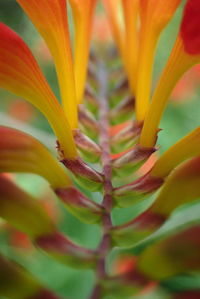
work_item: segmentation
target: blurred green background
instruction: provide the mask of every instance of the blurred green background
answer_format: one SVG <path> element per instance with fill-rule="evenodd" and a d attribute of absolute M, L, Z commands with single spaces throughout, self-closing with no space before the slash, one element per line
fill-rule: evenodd
<path fill-rule="evenodd" d="M 20 243 L 16 246 L 14 231 L 9 227 L 2 223 L 0 233 L 0 251 L 6 255 L 19 262 L 27 268 L 47 286 L 62 295 L 74 299 L 83 299 L 87 298 L 92 288 L 94 281 L 94 277 L 92 271 L 78 271 L 64 266 L 52 260 L 43 254 L 32 248 L 25 248 Z M 158 144 L 161 145 L 161 152 L 165 150 L 180 138 L 199 125 L 200 107 L 200 103 L 199 99 L 200 93 L 199 83 L 200 79 L 200 72 L 197 67 L 194 71 L 190 72 L 173 95 L 170 103 L 166 111 L 163 119 L 161 125 L 162 130 L 159 134 Z M 16 176 L 18 183 L 27 191 L 39 197 L 46 197 L 50 198 L 53 209 L 55 212 L 60 229 L 76 242 L 90 248 L 95 248 L 100 240 L 101 234 L 99 228 L 95 226 L 83 224 L 61 207 L 45 181 L 37 176 L 20 174 Z M 46 144 L 54 151 L 54 138 L 47 122 L 41 114 L 22 100 L 7 92 L 1 90 L 0 95 L 0 124 L 9 125 L 19 128 L 32 134 Z M 44 44 L 35 29 L 14 0 L 0 0 L 0 20 L 12 28 L 21 35 L 32 50 L 44 72 L 50 84 L 59 99 L 59 95 L 55 70 Z M 155 82 L 166 61 L 176 36 L 181 16 L 182 8 L 180 8 L 160 39 L 156 58 L 154 74 L 154 82 Z M 115 223 L 123 223 L 137 215 L 144 207 L 146 203 L 126 209 L 120 210 L 116 209 L 113 213 L 113 218 Z M 200 278 L 198 277 L 194 280 L 185 282 L 182 278 L 178 280 L 166 283 L 167 288 L 171 288 L 175 285 L 181 288 L 186 284 L 191 285 L 195 284 L 200 286 Z M 142 298 L 167 298 L 167 293 L 160 291 L 148 297 L 142 296 Z M 170 226 L 179 226 L 183 220 L 179 217 L 165 229 L 170 231 Z M 189 212 L 192 214 L 195 208 L 191 207 Z M 111 259 L 115 256 L 116 252 L 113 252 Z M 93 194 L 92 196 L 99 196 L 99 194 Z M 196 215 L 196 220 L 199 216 L 200 215 Z"/>

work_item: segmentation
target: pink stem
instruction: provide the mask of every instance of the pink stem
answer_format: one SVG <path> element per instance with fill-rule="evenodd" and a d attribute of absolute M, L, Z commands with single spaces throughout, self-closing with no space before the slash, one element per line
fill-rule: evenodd
<path fill-rule="evenodd" d="M 100 90 L 98 98 L 100 99 L 99 103 L 99 107 L 100 113 L 99 112 L 100 120 L 100 145 L 102 149 L 101 161 L 102 163 L 104 179 L 103 185 L 104 195 L 103 199 L 102 206 L 104 210 L 103 219 L 103 235 L 98 249 L 99 257 L 97 264 L 97 269 L 96 273 L 97 279 L 97 283 L 90 298 L 93 299 L 97 299 L 101 298 L 101 294 L 102 290 L 100 285 L 100 281 L 107 277 L 106 268 L 106 259 L 111 247 L 111 242 L 110 231 L 112 227 L 111 213 L 113 200 L 112 199 L 113 188 L 112 183 L 112 171 L 110 150 L 109 119 L 109 105 L 107 97 L 107 73 L 103 64 L 104 63 L 100 63 L 98 67 L 98 76 L 99 90 Z"/>

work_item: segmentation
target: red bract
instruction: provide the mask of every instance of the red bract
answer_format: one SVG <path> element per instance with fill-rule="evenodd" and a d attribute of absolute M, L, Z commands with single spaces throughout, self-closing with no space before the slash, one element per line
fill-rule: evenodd
<path fill-rule="evenodd" d="M 198 0 L 188 0 L 188 1 L 185 8 L 183 19 L 180 31 L 182 39 L 183 39 L 184 47 L 186 52 L 191 55 L 200 55 L 200 33 L 199 35 L 200 27 L 200 1 Z"/>

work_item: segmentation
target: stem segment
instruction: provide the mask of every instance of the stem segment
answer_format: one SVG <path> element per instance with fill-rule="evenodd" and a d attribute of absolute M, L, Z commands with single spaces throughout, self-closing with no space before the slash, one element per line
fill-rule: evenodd
<path fill-rule="evenodd" d="M 103 221 L 103 235 L 98 249 L 99 257 L 97 264 L 96 277 L 97 275 L 97 283 L 95 287 L 91 296 L 91 299 L 100 299 L 102 291 L 101 286 L 101 281 L 105 279 L 107 275 L 106 270 L 106 259 L 111 247 L 110 229 L 112 228 L 111 212 L 112 208 L 112 194 L 113 190 L 112 183 L 112 171 L 110 151 L 109 118 L 109 106 L 107 96 L 107 87 L 108 75 L 105 68 L 104 64 L 100 61 L 98 68 L 98 72 L 97 76 L 99 85 L 99 95 L 100 103 L 99 101 L 100 115 L 100 145 L 102 149 L 102 154 L 101 159 L 103 170 L 104 180 L 103 187 L 104 191 L 104 195 L 103 199 L 102 206 L 104 210 Z"/>

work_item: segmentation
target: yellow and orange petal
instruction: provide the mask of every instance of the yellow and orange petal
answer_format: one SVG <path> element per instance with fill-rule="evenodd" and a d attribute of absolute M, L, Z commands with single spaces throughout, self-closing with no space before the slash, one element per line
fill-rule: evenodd
<path fill-rule="evenodd" d="M 31 103 L 43 113 L 51 125 L 57 137 L 64 155 L 67 157 L 76 158 L 76 150 L 75 145 L 70 127 L 64 113 L 42 73 L 30 50 L 21 38 L 7 26 L 1 23 L 0 26 L 0 87 L 8 90 L 20 97 L 24 98 Z"/>
<path fill-rule="evenodd" d="M 103 0 L 104 8 L 105 8 L 108 19 L 112 33 L 113 37 L 119 52 L 121 55 L 122 59 L 124 59 L 124 44 L 125 38 L 124 33 L 121 27 L 119 19 L 119 8 L 121 4 L 121 1 L 119 0 Z"/>
<path fill-rule="evenodd" d="M 72 8 L 74 24 L 75 28 L 74 54 L 74 63 L 75 81 L 76 85 L 77 99 L 78 103 L 82 103 L 85 88 L 87 72 L 89 56 L 90 44 L 94 14 L 97 0 L 69 0 Z"/>
<path fill-rule="evenodd" d="M 151 208 L 151 211 L 157 213 L 168 216 L 178 207 L 183 204 L 194 201 L 194 200 L 199 198 L 200 194 L 199 183 L 200 185 L 200 156 L 192 159 L 178 167 L 167 179 L 153 205 Z"/>
<path fill-rule="evenodd" d="M 37 174 L 45 178 L 50 184 L 54 189 L 59 188 L 65 188 L 71 185 L 71 182 L 61 165 L 49 152 L 41 143 L 31 136 L 24 133 L 20 131 L 6 127 L 0 126 L 0 173 L 5 172 L 17 172 L 32 173 Z"/>
<path fill-rule="evenodd" d="M 186 136 L 180 140 L 167 150 L 157 161 L 151 171 L 151 175 L 156 177 L 163 178 L 164 178 L 169 175 L 170 172 L 177 166 L 181 163 L 190 158 L 200 155 L 200 146 L 199 148 L 200 140 L 200 127 L 198 127 Z"/>
<path fill-rule="evenodd" d="M 46 42 L 54 60 L 56 68 L 60 89 L 61 96 L 65 113 L 71 127 L 73 129 L 77 128 L 77 103 L 75 85 L 72 56 L 71 49 L 67 15 L 67 9 L 66 0 L 50 0 L 52 1 L 42 0 L 39 1 L 35 0 L 17 0 L 17 1 L 29 17 L 35 26 Z"/>
<path fill-rule="evenodd" d="M 143 121 L 145 117 L 149 104 L 150 97 L 152 84 L 152 75 L 155 52 L 158 40 L 162 31 L 171 19 L 175 12 L 181 1 L 182 0 L 170 0 L 163 2 L 163 0 L 140 0 L 140 9 L 141 23 L 140 34 L 139 51 L 137 71 L 136 101 L 136 116 L 139 121 Z"/>
<path fill-rule="evenodd" d="M 125 57 L 124 57 L 130 85 L 133 94 L 135 94 L 136 78 L 137 57 L 138 53 L 138 27 L 139 5 L 139 0 L 121 0 L 122 4 L 124 19 L 125 30 L 124 53 Z"/>
<path fill-rule="evenodd" d="M 188 0 L 186 4 L 180 29 L 178 36 L 171 54 L 169 58 L 166 66 L 160 78 L 154 93 L 153 96 L 152 101 L 147 114 L 142 132 L 140 141 L 141 145 L 146 147 L 150 147 L 154 145 L 156 141 L 156 137 L 158 128 L 160 121 L 168 100 L 176 84 L 186 71 L 188 71 L 191 67 L 200 62 L 200 41 L 199 20 L 199 16 L 200 4 L 198 1 Z"/>

